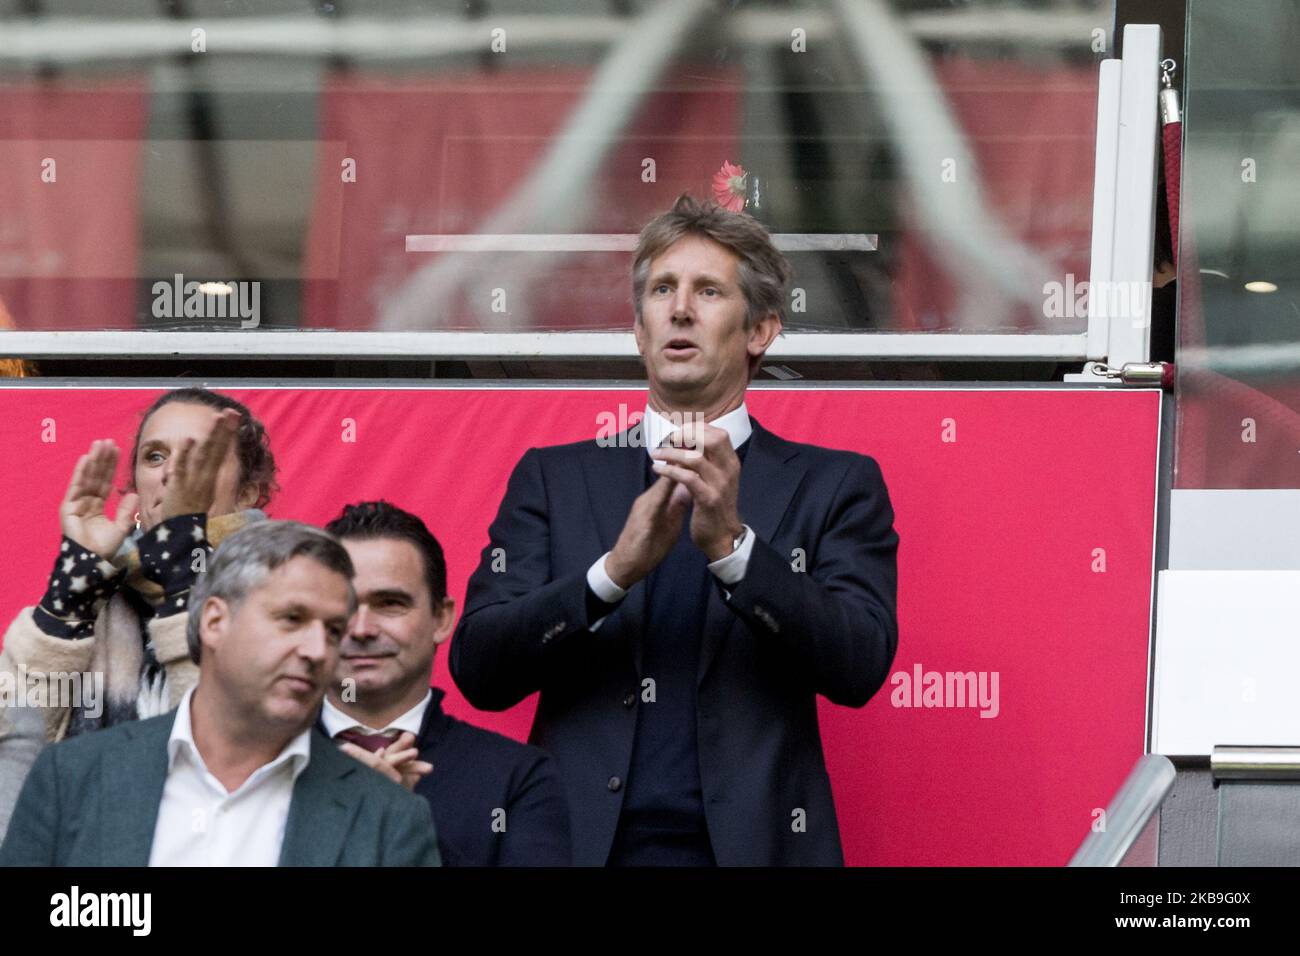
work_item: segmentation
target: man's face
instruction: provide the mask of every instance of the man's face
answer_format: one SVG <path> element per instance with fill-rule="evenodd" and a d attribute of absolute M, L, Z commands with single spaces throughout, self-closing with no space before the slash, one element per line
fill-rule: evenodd
<path fill-rule="evenodd" d="M 331 686 L 335 696 L 348 678 L 353 681 L 359 698 L 397 700 L 417 687 L 428 688 L 436 646 L 450 637 L 453 602 L 446 600 L 438 607 L 432 606 L 421 553 L 411 542 L 400 539 L 344 539 L 343 543 L 355 565 L 358 606 L 341 647 L 340 665 Z"/>
<path fill-rule="evenodd" d="M 172 473 L 177 455 L 187 439 L 193 439 L 195 444 L 190 453 L 193 462 L 200 446 L 210 433 L 219 415 L 218 410 L 197 403 L 176 401 L 163 406 L 151 414 L 142 427 L 134 470 L 135 488 L 140 496 L 139 508 L 141 525 L 146 531 L 159 522 L 164 494 Z M 238 508 L 251 507 L 257 496 L 256 489 L 251 485 L 241 490 L 239 486 L 240 471 L 236 445 L 232 443 L 218 473 L 211 515 L 229 514 Z"/>
<path fill-rule="evenodd" d="M 273 733 L 296 733 L 312 723 L 338 663 L 339 647 L 346 633 L 351 607 L 352 586 L 349 579 L 307 556 L 298 556 L 276 569 L 234 609 L 221 598 L 208 598 L 201 615 L 202 673 L 219 683 L 226 699 L 235 703 L 245 717 L 255 717 Z"/>
<path fill-rule="evenodd" d="M 650 385 L 670 399 L 704 405 L 746 389 L 750 356 L 761 354 L 780 325 L 767 332 L 768 323 L 759 323 L 748 333 L 743 326 L 748 306 L 737 279 L 738 257 L 725 247 L 705 237 L 687 235 L 651 261 L 642 304 L 642 319 L 634 328 L 638 349 L 644 360 Z"/>

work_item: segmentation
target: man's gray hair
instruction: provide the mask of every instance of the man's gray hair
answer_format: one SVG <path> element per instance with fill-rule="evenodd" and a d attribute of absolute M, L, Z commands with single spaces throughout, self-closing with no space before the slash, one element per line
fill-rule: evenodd
<path fill-rule="evenodd" d="M 783 323 L 786 315 L 785 302 L 793 271 L 788 259 L 774 244 L 766 228 L 748 214 L 731 212 L 714 202 L 701 202 L 683 193 L 670 210 L 652 219 L 641 231 L 632 267 L 632 298 L 636 323 L 642 322 L 643 300 L 648 282 L 651 262 L 682 238 L 691 235 L 707 238 L 723 246 L 737 256 L 737 280 L 747 305 L 744 323 L 745 332 L 751 331 L 761 318 L 774 313 Z M 754 378 L 762 356 L 749 360 L 749 377 Z"/>
<path fill-rule="evenodd" d="M 200 622 L 203 605 L 209 597 L 222 598 L 235 612 L 250 592 L 261 586 L 273 571 L 297 557 L 306 556 L 350 580 L 355 576 L 355 569 L 345 548 L 335 537 L 320 529 L 302 522 L 285 520 L 258 520 L 247 525 L 222 542 L 212 558 L 206 571 L 199 574 L 191 591 L 188 608 L 187 639 L 191 659 L 199 664 L 201 652 Z M 356 594 L 349 586 L 349 615 L 356 610 Z"/>
<path fill-rule="evenodd" d="M 766 228 L 747 214 L 732 212 L 712 202 L 699 202 L 688 194 L 682 194 L 670 210 L 652 219 L 641 231 L 633 263 L 633 303 L 636 320 L 640 321 L 651 261 L 685 236 L 692 235 L 705 237 L 727 248 L 738 257 L 737 278 L 747 306 L 744 329 L 749 330 L 766 314 L 775 313 L 784 321 L 786 292 L 793 273 L 789 261 L 775 246 Z"/>

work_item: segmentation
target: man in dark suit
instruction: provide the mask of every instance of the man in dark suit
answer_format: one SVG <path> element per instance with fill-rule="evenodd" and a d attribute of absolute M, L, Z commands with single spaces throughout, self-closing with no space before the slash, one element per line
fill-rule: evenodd
<path fill-rule="evenodd" d="M 224 541 L 197 582 L 188 608 L 190 657 L 202 665 L 199 680 L 172 713 L 67 740 L 46 748 L 37 759 L 21 792 L 0 857 L 0 865 L 113 866 L 326 866 L 439 865 L 436 837 L 426 803 L 336 749 L 313 725 L 356 602 L 349 557 L 340 544 L 323 531 L 297 522 L 265 521 L 249 525 Z M 177 560 L 191 561 L 188 545 L 177 541 Z"/>
<path fill-rule="evenodd" d="M 749 417 L 743 397 L 764 353 L 780 330 L 791 269 L 764 229 L 749 217 L 684 198 L 643 230 L 633 266 L 634 331 L 650 388 L 645 418 L 631 430 L 590 441 L 527 451 L 516 465 L 469 589 L 450 655 L 453 677 L 472 705 L 501 710 L 541 691 L 531 739 L 558 759 L 571 806 L 575 862 L 584 865 L 841 865 L 844 857 L 818 730 L 816 695 L 859 708 L 883 685 L 896 650 L 896 531 L 881 470 L 871 457 L 783 440 Z"/>
<path fill-rule="evenodd" d="M 341 648 L 340 665 L 321 712 L 321 728 L 352 755 L 411 787 L 430 803 L 444 866 L 567 866 L 571 861 L 568 809 L 555 763 L 545 752 L 456 719 L 442 711 L 443 690 L 429 686 L 436 648 L 451 635 L 456 603 L 447 596 L 445 557 L 437 540 L 418 517 L 384 501 L 348 505 L 326 528 L 343 542 L 354 565 L 358 607 Z"/>

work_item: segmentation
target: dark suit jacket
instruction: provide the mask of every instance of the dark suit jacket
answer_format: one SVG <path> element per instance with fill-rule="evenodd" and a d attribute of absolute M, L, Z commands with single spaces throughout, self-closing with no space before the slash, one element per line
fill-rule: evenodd
<path fill-rule="evenodd" d="M 416 745 L 420 759 L 433 765 L 433 770 L 418 782 L 415 792 L 428 801 L 436 827 L 443 866 L 568 866 L 571 862 L 569 814 L 560 777 L 554 761 L 544 751 L 456 719 L 442 711 L 443 689 L 432 688 L 432 698 L 425 712 Z"/>
<path fill-rule="evenodd" d="M 884 684 L 896 650 L 896 531 L 882 472 L 870 456 L 785 441 L 751 419 L 753 429 L 739 484 L 738 513 L 757 535 L 745 577 L 726 598 L 719 581 L 710 590 L 698 674 L 698 750 L 707 826 L 720 865 L 842 865 L 839 832 L 818 729 L 816 695 L 859 708 Z M 478 567 L 468 585 L 465 608 L 452 642 L 449 662 L 455 681 L 473 706 L 494 710 L 509 708 L 537 690 L 541 694 L 530 740 L 557 758 L 569 797 L 576 864 L 603 865 L 617 828 L 633 746 L 640 695 L 642 632 L 647 606 L 646 581 L 638 582 L 596 632 L 590 631 L 586 572 L 594 560 L 613 546 L 635 497 L 644 490 L 645 447 L 601 447 L 596 440 L 528 450 L 515 467 Z M 494 569 L 495 548 L 503 548 L 504 570 Z"/>
<path fill-rule="evenodd" d="M 147 867 L 167 772 L 167 744 L 177 712 L 74 737 L 45 748 L 34 764 L 20 796 L 0 856 L 0 866 Z M 435 834 L 426 803 L 339 750 L 323 734 L 312 732 L 310 760 L 295 782 L 279 863 L 283 866 L 435 866 L 439 864 Z"/>

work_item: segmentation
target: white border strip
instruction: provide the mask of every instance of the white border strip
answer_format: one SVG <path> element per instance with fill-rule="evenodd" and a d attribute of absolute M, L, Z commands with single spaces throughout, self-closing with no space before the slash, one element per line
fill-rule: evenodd
<path fill-rule="evenodd" d="M 511 49 L 531 50 L 614 44 L 639 23 L 636 18 L 607 15 L 495 15 L 483 21 L 444 16 L 348 16 L 330 19 L 305 10 L 300 15 L 192 17 L 180 20 L 102 16 L 73 17 L 5 18 L 0 33 L 0 61 L 92 62 L 191 54 L 191 30 L 202 27 L 207 33 L 208 50 L 225 54 L 311 56 L 338 55 L 356 59 L 422 58 L 488 51 L 492 28 L 506 29 Z M 1096 15 L 1086 12 L 971 9 L 916 14 L 901 17 L 917 39 L 976 41 L 1081 49 L 1098 23 Z M 836 26 L 824 11 L 803 9 L 796 11 L 742 11 L 718 19 L 723 40 L 753 44 L 789 44 L 792 27 L 805 29 L 809 41 L 833 37 Z"/>
<path fill-rule="evenodd" d="M 1154 737 L 1155 691 L 1155 657 L 1158 626 L 1157 617 L 1157 586 L 1160 521 L 1161 479 L 1165 401 L 1162 394 L 1157 406 L 1157 423 L 1152 512 L 1151 560 L 1148 614 L 1147 669 L 1146 680 L 1146 701 L 1143 737 L 1144 753 L 1151 754 Z"/>
<path fill-rule="evenodd" d="M 515 234 L 426 234 L 406 235 L 405 246 L 406 252 L 635 252 L 639 239 L 638 234 Z M 875 252 L 878 247 L 878 234 L 834 234 L 776 233 L 770 236 L 777 249 L 789 252 L 818 251 L 840 252 L 851 251 Z"/>
<path fill-rule="evenodd" d="M 275 359 L 305 357 L 347 360 L 360 358 L 429 359 L 622 359 L 639 357 L 632 331 L 550 332 L 494 332 L 472 331 L 386 332 L 313 330 L 151 331 L 123 330 L 117 331 L 0 332 L 0 357 L 115 357 L 148 358 L 193 357 Z M 1087 353 L 1087 333 L 1061 334 L 909 333 L 870 332 L 789 332 L 777 339 L 766 353 L 768 359 L 846 361 L 876 359 L 903 360 L 1003 360 L 1084 361 Z"/>

